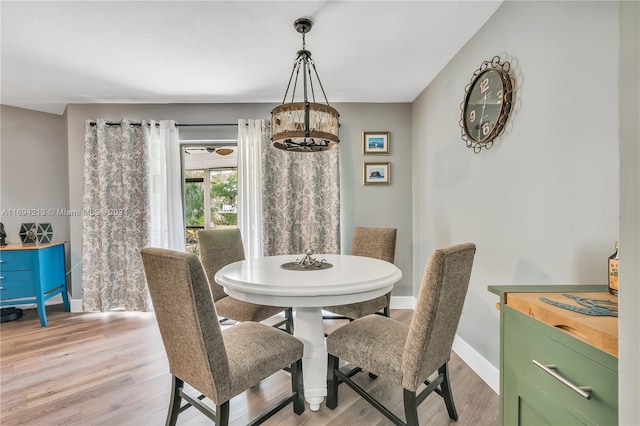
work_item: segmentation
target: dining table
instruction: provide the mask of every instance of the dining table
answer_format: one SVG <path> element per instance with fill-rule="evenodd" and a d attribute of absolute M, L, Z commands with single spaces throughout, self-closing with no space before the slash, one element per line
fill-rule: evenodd
<path fill-rule="evenodd" d="M 303 368 L 304 396 L 312 411 L 317 411 L 327 394 L 327 353 L 322 308 L 326 306 L 332 306 L 365 301 L 389 293 L 402 276 L 401 270 L 392 263 L 374 258 L 340 254 L 317 254 L 312 257 L 308 254 L 283 255 L 253 258 L 235 262 L 222 267 L 215 275 L 214 280 L 222 286 L 228 295 L 240 300 L 263 305 L 292 307 L 294 312 L 294 335 L 304 343 Z M 314 262 L 307 262 L 310 258 Z"/>

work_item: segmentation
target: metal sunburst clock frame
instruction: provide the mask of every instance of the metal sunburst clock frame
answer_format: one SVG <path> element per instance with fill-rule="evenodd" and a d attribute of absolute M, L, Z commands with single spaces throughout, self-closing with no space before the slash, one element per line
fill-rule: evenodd
<path fill-rule="evenodd" d="M 461 111 L 459 124 L 461 128 L 461 135 L 468 148 L 472 148 L 477 155 L 484 148 L 488 150 L 493 146 L 494 140 L 502 134 L 513 108 L 515 81 L 510 74 L 510 61 L 501 62 L 499 56 L 494 56 L 491 61 L 483 61 L 481 65 L 473 74 L 469 83 L 465 88 L 465 94 L 460 107 Z"/>

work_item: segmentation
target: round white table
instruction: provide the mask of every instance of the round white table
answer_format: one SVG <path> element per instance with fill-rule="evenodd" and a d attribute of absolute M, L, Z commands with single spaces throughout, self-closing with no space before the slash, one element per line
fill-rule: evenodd
<path fill-rule="evenodd" d="M 240 300 L 265 305 L 294 307 L 294 335 L 304 343 L 303 369 L 304 391 L 305 397 L 312 411 L 317 411 L 327 393 L 327 355 L 322 318 L 322 307 L 359 302 L 375 298 L 391 291 L 395 283 L 401 279 L 402 273 L 394 264 L 374 258 L 348 255 L 324 254 L 312 255 L 317 260 L 324 259 L 333 266 L 327 269 L 288 270 L 281 267 L 282 264 L 304 258 L 303 254 L 265 257 L 245 260 L 232 263 L 220 269 L 215 276 L 216 282 L 223 286 L 228 295 Z"/>

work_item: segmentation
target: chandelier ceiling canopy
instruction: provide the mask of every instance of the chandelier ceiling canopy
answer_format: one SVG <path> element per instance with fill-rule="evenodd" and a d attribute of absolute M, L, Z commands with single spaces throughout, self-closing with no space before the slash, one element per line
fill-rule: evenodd
<path fill-rule="evenodd" d="M 272 140 L 274 147 L 293 152 L 313 152 L 324 151 L 336 148 L 338 143 L 339 114 L 337 110 L 329 105 L 327 98 L 310 51 L 306 49 L 305 36 L 310 30 L 313 24 L 311 20 L 306 18 L 301 18 L 294 21 L 294 26 L 298 32 L 302 34 L 302 49 L 298 51 L 282 104 L 272 109 Z M 301 70 L 302 74 L 301 81 L 303 96 L 302 101 L 295 102 L 295 95 Z M 325 103 L 316 103 L 315 94 L 314 78 L 324 98 Z M 291 92 L 290 102 L 286 103 L 290 88 Z"/>

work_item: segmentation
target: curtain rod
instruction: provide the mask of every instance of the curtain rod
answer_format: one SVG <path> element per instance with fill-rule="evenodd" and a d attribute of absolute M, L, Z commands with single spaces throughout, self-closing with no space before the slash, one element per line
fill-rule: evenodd
<path fill-rule="evenodd" d="M 214 123 L 192 124 L 188 123 L 182 124 L 176 123 L 176 127 L 214 127 L 221 126 L 219 127 L 226 126 L 237 126 L 237 123 Z M 105 125 L 120 125 L 120 122 L 106 122 Z M 142 124 L 139 122 L 130 122 L 129 124 L 133 126 L 139 126 Z M 95 126 L 97 122 L 93 121 L 89 121 L 90 126 Z M 160 124 L 156 123 L 156 127 Z"/>

